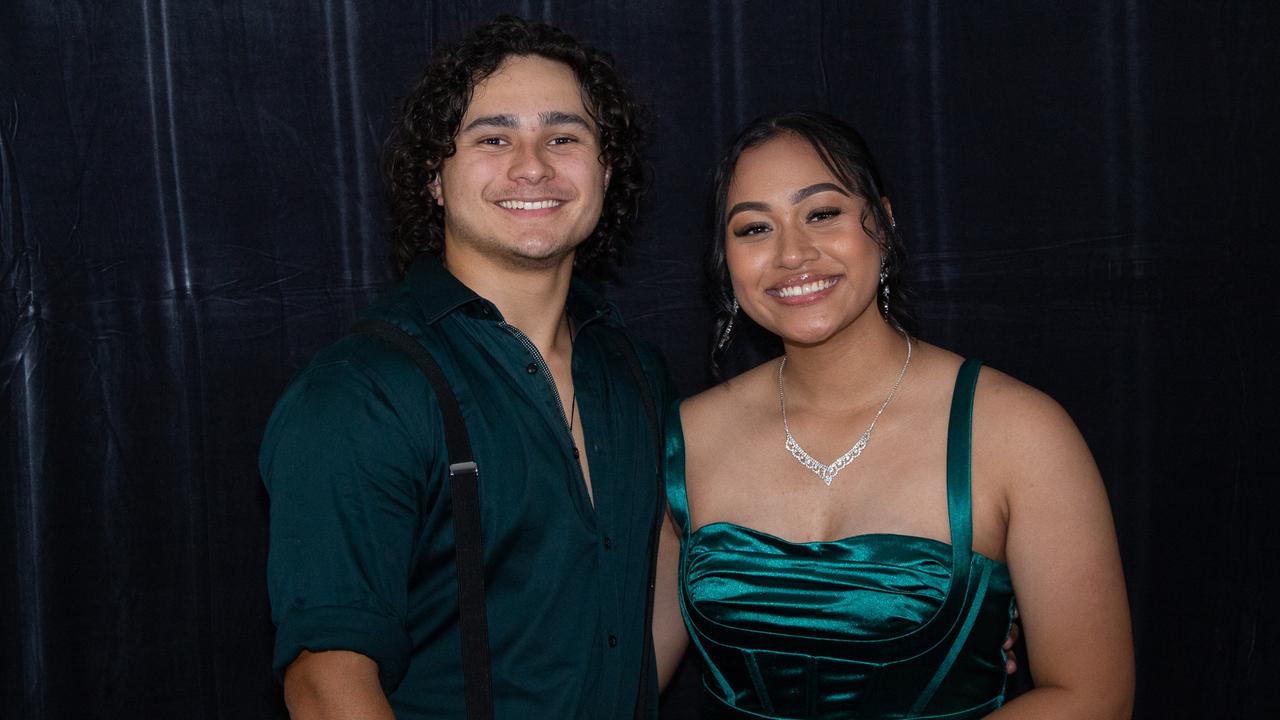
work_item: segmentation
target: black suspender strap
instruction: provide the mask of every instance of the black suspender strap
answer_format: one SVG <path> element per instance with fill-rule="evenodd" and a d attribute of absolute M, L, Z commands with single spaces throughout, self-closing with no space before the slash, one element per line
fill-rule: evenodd
<path fill-rule="evenodd" d="M 651 714 L 648 706 L 649 698 L 647 690 L 650 665 L 654 663 L 652 625 L 658 544 L 665 504 L 665 492 L 662 474 L 663 448 L 662 432 L 650 386 L 631 341 L 622 332 L 607 333 L 617 350 L 626 360 L 646 410 L 656 451 L 655 456 L 656 461 L 655 470 L 657 506 L 654 510 L 649 539 L 649 554 L 650 562 L 648 578 L 644 644 L 636 707 L 634 716 L 636 720 L 647 720 Z"/>
<path fill-rule="evenodd" d="M 492 720 L 494 716 L 485 601 L 483 552 L 477 484 L 478 470 L 458 403 L 439 365 L 422 345 L 398 327 L 384 321 L 366 320 L 355 324 L 353 331 L 370 335 L 400 349 L 415 361 L 434 390 L 443 419 L 450 474 L 450 488 L 454 525 L 465 700 L 468 720 Z M 635 716 L 639 720 L 647 720 L 650 715 L 648 691 L 649 669 L 654 662 L 652 632 L 657 550 L 665 499 L 662 483 L 662 435 L 655 403 L 648 381 L 631 341 L 621 332 L 605 333 L 627 364 L 645 408 L 655 449 L 655 474 L 657 502 L 649 534 L 649 568 L 645 617 L 646 625 Z"/>
<path fill-rule="evenodd" d="M 449 464 L 450 488 L 455 539 L 455 557 L 458 588 L 463 680 L 468 720 L 492 720 L 494 716 L 485 599 L 483 551 L 478 494 L 478 470 L 458 402 L 438 364 L 422 345 L 402 330 L 385 321 L 367 320 L 356 324 L 352 330 L 375 337 L 403 351 L 415 361 L 433 388 L 442 417 Z"/>

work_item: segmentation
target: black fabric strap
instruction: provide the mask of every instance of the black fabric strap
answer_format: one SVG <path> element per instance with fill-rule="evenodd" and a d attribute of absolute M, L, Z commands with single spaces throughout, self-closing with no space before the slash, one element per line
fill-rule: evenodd
<path fill-rule="evenodd" d="M 478 469 L 458 402 L 438 364 L 422 345 L 402 330 L 385 321 L 367 320 L 355 324 L 353 331 L 370 335 L 402 350 L 415 361 L 433 388 L 442 417 L 449 464 L 450 488 L 455 539 L 455 557 L 458 588 L 463 680 L 468 720 L 492 720 L 494 716 L 485 599 L 483 550 L 478 493 Z"/>
<path fill-rule="evenodd" d="M 649 554 L 650 560 L 645 618 L 646 623 L 641 671 L 634 717 L 638 720 L 648 720 L 651 714 L 648 705 L 649 697 L 647 691 L 649 669 L 654 660 L 653 656 L 654 648 L 652 630 L 658 541 L 665 507 L 665 492 L 662 475 L 662 459 L 663 455 L 662 432 L 650 386 L 631 341 L 622 332 L 610 332 L 609 336 L 619 354 L 625 358 L 645 407 L 655 448 L 655 472 L 657 492 L 657 506 L 654 511 L 649 540 Z"/>

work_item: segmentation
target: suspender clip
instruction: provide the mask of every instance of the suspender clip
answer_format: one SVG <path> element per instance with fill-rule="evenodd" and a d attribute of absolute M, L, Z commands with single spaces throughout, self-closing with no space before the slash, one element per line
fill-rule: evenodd
<path fill-rule="evenodd" d="M 454 463 L 449 466 L 449 471 L 451 478 L 458 475 L 469 474 L 473 476 L 478 475 L 478 469 L 475 461 L 467 461 L 465 462 Z"/>

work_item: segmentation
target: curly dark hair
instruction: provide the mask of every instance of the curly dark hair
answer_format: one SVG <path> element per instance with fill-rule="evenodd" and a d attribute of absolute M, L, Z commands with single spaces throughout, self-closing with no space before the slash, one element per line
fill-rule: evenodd
<path fill-rule="evenodd" d="M 903 272 L 905 255 L 901 238 L 881 198 L 886 195 L 885 186 L 870 150 L 861 134 L 848 124 L 826 113 L 810 111 L 788 111 L 759 117 L 743 128 L 732 142 L 717 167 L 711 201 L 712 244 L 708 259 L 708 270 L 716 315 L 716 339 L 721 338 L 732 316 L 733 297 L 725 251 L 726 217 L 729 186 L 741 155 L 746 151 L 782 135 L 791 134 L 802 138 L 812 146 L 824 164 L 845 187 L 865 201 L 862 222 L 864 228 L 880 247 L 885 260 L 886 284 L 892 289 L 892 295 L 887 314 L 878 302 L 877 307 L 888 322 L 903 331 L 914 334 L 916 325 Z"/>
<path fill-rule="evenodd" d="M 518 17 L 501 16 L 453 43 L 436 48 L 421 78 L 404 100 L 388 137 L 383 160 L 383 172 L 390 198 L 393 256 L 397 272 L 402 276 L 417 256 L 424 252 L 440 255 L 444 240 L 444 211 L 432 198 L 428 187 L 437 178 L 444 160 L 456 153 L 455 139 L 477 83 L 492 74 L 508 57 L 537 55 L 569 66 L 581 85 L 584 103 L 600 134 L 601 162 L 612 171 L 598 226 L 576 250 L 575 270 L 598 276 L 628 243 L 645 183 L 641 154 L 648 115 L 616 72 L 610 55 L 583 44 L 560 29 L 545 24 L 530 24 Z"/>

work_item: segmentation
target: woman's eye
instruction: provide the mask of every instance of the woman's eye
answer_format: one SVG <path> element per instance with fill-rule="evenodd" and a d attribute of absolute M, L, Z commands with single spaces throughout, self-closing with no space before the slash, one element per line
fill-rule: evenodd
<path fill-rule="evenodd" d="M 808 216 L 809 222 L 820 222 L 832 219 L 840 215 L 841 211 L 837 208 L 820 208 L 812 211 Z"/>
<path fill-rule="evenodd" d="M 737 228 L 734 232 L 735 237 L 747 237 L 761 234 L 768 231 L 769 227 L 763 223 L 753 223 Z"/>

